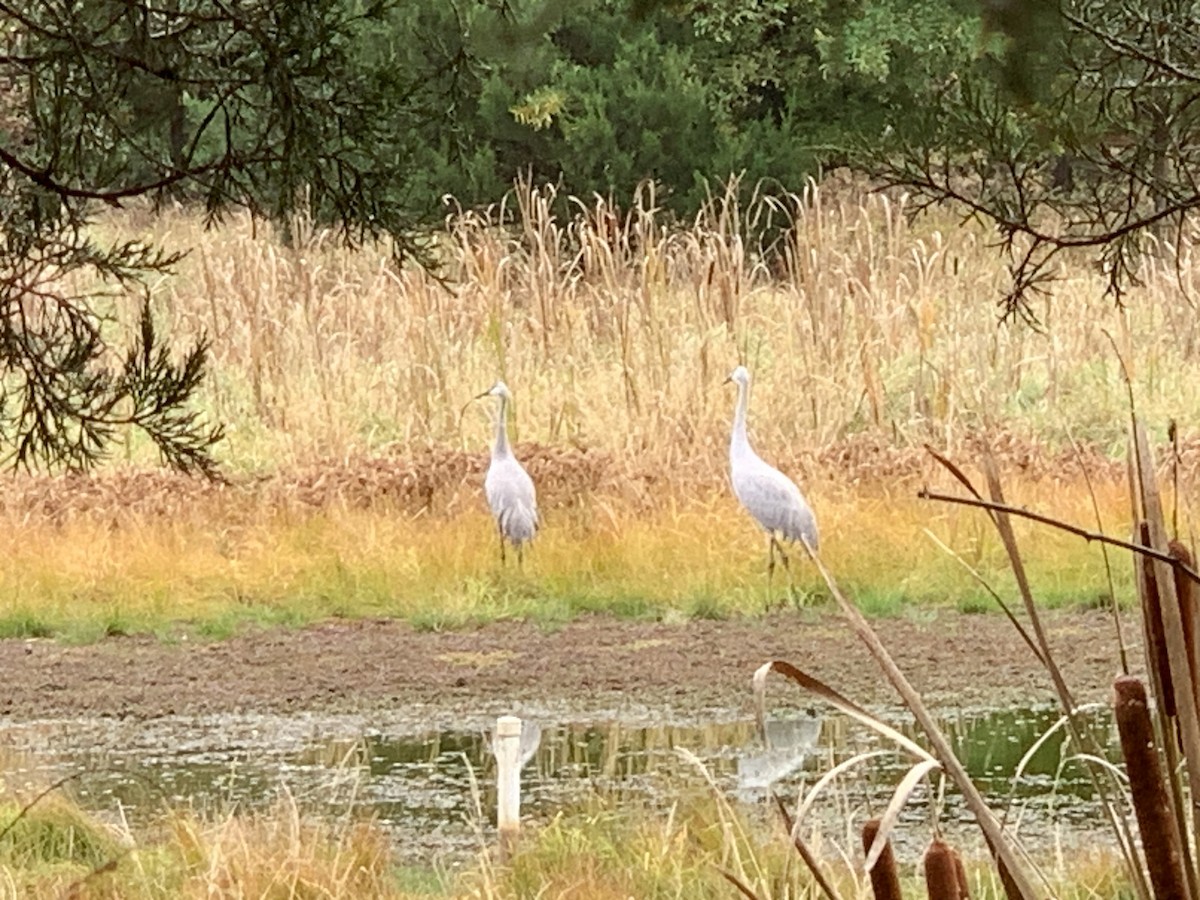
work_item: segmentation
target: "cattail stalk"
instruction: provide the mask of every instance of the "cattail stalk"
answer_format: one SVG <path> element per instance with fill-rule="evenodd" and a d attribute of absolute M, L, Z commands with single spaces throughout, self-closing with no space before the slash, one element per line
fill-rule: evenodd
<path fill-rule="evenodd" d="M 1182 862 L 1182 845 L 1169 800 L 1162 770 L 1156 748 L 1145 688 L 1137 677 L 1121 675 L 1114 682 L 1114 711 L 1130 783 L 1130 787 L 1152 887 L 1157 900 L 1186 900 L 1188 893 Z"/>
<path fill-rule="evenodd" d="M 873 895 L 876 900 L 902 900 L 898 869 L 890 840 L 888 840 L 870 872 Z M 879 831 L 880 819 L 872 819 L 863 824 L 862 839 L 864 853 L 869 853 Z"/>
<path fill-rule="evenodd" d="M 1156 691 L 1163 711 L 1167 717 L 1174 718 L 1177 714 L 1160 593 L 1158 587 L 1154 560 L 1142 554 L 1139 561 L 1142 568 L 1143 590 L 1143 616 L 1148 670 L 1153 674 Z M 1141 522 L 1141 544 L 1152 547 L 1148 522 Z"/>
<path fill-rule="evenodd" d="M 1174 570 L 1174 582 L 1182 619 L 1185 644 L 1187 649 L 1189 668 L 1194 694 L 1200 704 L 1200 656 L 1200 644 L 1197 640 L 1196 630 L 1200 624 L 1196 606 L 1197 601 L 1194 581 L 1181 569 L 1177 566 Z M 1172 540 L 1167 547 L 1170 555 L 1188 568 L 1194 568 L 1194 561 L 1191 553 L 1183 543 L 1177 540 Z"/>

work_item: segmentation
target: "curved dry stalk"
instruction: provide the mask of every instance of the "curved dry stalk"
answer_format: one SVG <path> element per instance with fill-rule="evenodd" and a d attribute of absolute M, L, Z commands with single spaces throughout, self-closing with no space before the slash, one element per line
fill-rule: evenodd
<path fill-rule="evenodd" d="M 825 700 L 838 709 L 901 747 L 919 760 L 928 760 L 933 758 L 929 752 L 901 733 L 836 691 L 820 680 L 804 672 L 792 664 L 782 660 L 774 660 L 759 667 L 753 677 L 753 684 L 756 708 L 756 719 L 760 734 L 764 741 L 768 740 L 765 725 L 765 688 L 767 676 L 773 671 L 778 672 L 793 680 L 802 687 Z"/>
<path fill-rule="evenodd" d="M 1129 780 L 1127 773 L 1105 758 L 1085 753 L 1077 753 L 1065 758 L 1063 762 L 1078 761 L 1097 766 L 1110 774 L 1117 785 L 1127 787 Z"/>
<path fill-rule="evenodd" d="M 869 871 L 873 868 L 884 850 L 887 840 L 911 794 L 918 784 L 928 776 L 931 771 L 940 768 L 940 764 L 935 758 L 917 763 L 911 768 L 897 786 L 890 801 L 881 818 L 875 841 L 867 854 L 864 866 Z"/>
<path fill-rule="evenodd" d="M 1017 783 L 1023 776 L 1024 770 L 1037 753 L 1053 735 L 1064 729 L 1070 731 L 1071 717 L 1064 714 L 1059 717 L 1026 751 L 1019 761 L 1010 781 L 1010 790 L 1003 820 L 1007 823 L 1007 817 L 1016 789 Z M 1095 761 L 1105 763 L 1100 767 L 1112 774 L 1121 774 L 1101 757 L 1094 754 L 1076 753 L 1068 758 L 1085 762 Z M 1074 716 L 1088 713 L 1107 707 L 1101 703 L 1080 705 L 1074 712 Z M 1119 788 L 1121 779 L 1116 779 Z"/>
<path fill-rule="evenodd" d="M 853 768 L 875 758 L 892 755 L 892 750 L 876 750 L 858 754 L 842 762 L 825 772 L 807 792 L 797 809 L 794 820 L 796 824 L 802 821 L 815 803 L 821 792 L 838 777 Z"/>

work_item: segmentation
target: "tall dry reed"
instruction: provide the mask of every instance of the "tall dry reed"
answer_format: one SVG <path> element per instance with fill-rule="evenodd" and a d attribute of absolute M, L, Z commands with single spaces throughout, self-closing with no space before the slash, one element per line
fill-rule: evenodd
<path fill-rule="evenodd" d="M 906 199 L 835 181 L 776 199 L 738 190 L 736 184 L 717 192 L 695 221 L 678 228 L 657 207 L 653 188 L 644 187 L 625 208 L 603 199 L 561 198 L 552 187 L 521 184 L 505 201 L 483 212 L 450 209 L 440 243 L 444 277 L 392 262 L 385 245 L 349 252 L 309 221 L 296 222 L 294 246 L 283 246 L 265 225 L 238 218 L 207 232 L 197 214 L 181 209 L 152 218 L 113 217 L 105 226 L 192 251 L 176 276 L 152 285 L 152 295 L 181 338 L 205 332 L 213 341 L 213 366 L 204 402 L 230 429 L 226 457 L 245 469 L 343 457 L 384 445 L 478 447 L 487 439 L 483 412 L 458 415 L 464 401 L 502 375 L 515 390 L 517 439 L 603 450 L 679 476 L 709 478 L 723 453 L 732 401 L 719 382 L 739 360 L 755 372 L 752 428 L 765 454 L 791 469 L 811 467 L 817 455 L 865 433 L 890 446 L 917 447 L 926 440 L 951 449 L 978 428 L 998 428 L 1060 442 L 1068 431 L 1107 450 L 1122 441 L 1122 392 L 1106 333 L 1123 335 L 1144 366 L 1135 374 L 1148 419 L 1197 398 L 1200 323 L 1191 307 L 1195 278 L 1190 248 L 1182 250 L 1183 292 L 1172 260 L 1152 264 L 1126 312 L 1103 298 L 1103 275 L 1085 267 L 1065 268 L 1054 297 L 1038 310 L 1046 331 L 998 324 L 996 305 L 1005 269 L 982 229 L 930 214 L 909 222 Z M 776 241 L 766 248 L 750 236 L 770 220 Z"/>

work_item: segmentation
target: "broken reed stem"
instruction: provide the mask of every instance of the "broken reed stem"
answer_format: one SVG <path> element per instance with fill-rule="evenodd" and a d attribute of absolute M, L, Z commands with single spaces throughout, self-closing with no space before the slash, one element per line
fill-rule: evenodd
<path fill-rule="evenodd" d="M 1151 883 L 1157 900 L 1185 900 L 1190 896 L 1183 868 L 1181 840 L 1168 798 L 1163 774 L 1157 752 L 1145 688 L 1137 677 L 1121 675 L 1114 682 L 1114 711 Z"/>
<path fill-rule="evenodd" d="M 1197 707 L 1197 715 L 1200 719 L 1200 659 L 1197 655 L 1200 650 L 1197 639 L 1196 631 L 1200 617 L 1196 608 L 1197 599 L 1194 584 L 1176 570 L 1174 574 L 1174 583 L 1179 609 L 1183 624 L 1183 635 L 1188 661 L 1187 670 L 1189 674 L 1193 700 Z M 1168 778 L 1179 834 L 1185 835 L 1189 834 L 1183 788 L 1180 777 L 1176 775 Z M 1182 847 L 1185 867 L 1193 897 L 1200 897 L 1200 881 L 1197 874 L 1191 844 L 1184 840 Z M 1176 538 L 1167 543 L 1169 552 L 1186 565 L 1193 565 L 1193 557 L 1187 547 Z M 1192 808 L 1192 822 L 1200 822 L 1200 795 L 1193 789 L 1190 793 Z M 1171 774 L 1179 771 L 1177 756 L 1173 743 L 1168 758 Z"/>
<path fill-rule="evenodd" d="M 1000 864 L 1007 867 L 1013 892 L 1011 899 L 1033 900 L 1037 896 L 1012 845 L 1006 837 L 1000 824 L 990 809 L 919 695 L 887 651 L 877 634 L 854 603 L 845 596 L 819 557 L 806 542 L 801 542 L 851 626 L 894 687 L 925 733 L 942 768 L 959 789 Z"/>
<path fill-rule="evenodd" d="M 1090 531 L 1062 520 L 1004 503 L 931 491 L 927 488 L 921 488 L 916 495 L 921 499 L 963 505 L 995 512 L 1000 512 L 1035 521 L 1078 536 L 1089 542 L 1098 542 L 1128 550 L 1133 553 L 1150 557 L 1170 565 L 1194 582 L 1200 585 L 1200 572 L 1172 557 L 1169 553 L 1097 532 Z"/>
<path fill-rule="evenodd" d="M 927 891 L 929 900 L 962 900 L 958 870 L 962 861 L 956 861 L 957 854 L 951 846 L 939 839 L 934 839 L 925 853 L 923 864 Z"/>
<path fill-rule="evenodd" d="M 797 832 L 793 818 L 788 811 L 783 801 L 773 789 L 772 796 L 783 822 L 796 850 L 821 889 L 830 900 L 840 900 L 838 893 L 826 876 L 814 854 Z"/>
<path fill-rule="evenodd" d="M 890 839 L 888 839 L 869 874 L 874 900 L 903 900 L 898 870 Z M 862 828 L 862 840 L 864 853 L 869 853 L 877 837 L 881 822 L 876 818 L 865 822 Z"/>

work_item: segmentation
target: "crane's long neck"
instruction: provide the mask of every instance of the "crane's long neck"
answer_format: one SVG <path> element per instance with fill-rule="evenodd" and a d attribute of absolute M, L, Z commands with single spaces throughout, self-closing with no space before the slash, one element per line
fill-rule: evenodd
<path fill-rule="evenodd" d="M 493 457 L 500 457 L 508 455 L 510 451 L 506 424 L 507 398 L 500 396 L 497 416 L 495 438 L 493 448 Z"/>
<path fill-rule="evenodd" d="M 736 386 L 738 390 L 731 442 L 731 453 L 750 449 L 747 434 L 748 387 L 740 383 Z"/>

